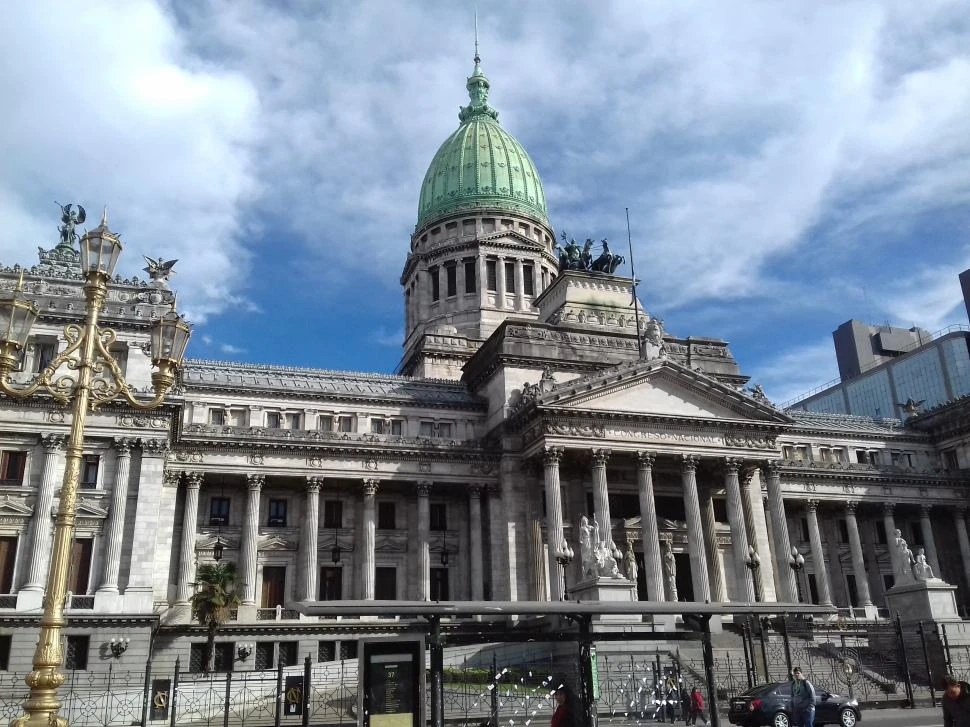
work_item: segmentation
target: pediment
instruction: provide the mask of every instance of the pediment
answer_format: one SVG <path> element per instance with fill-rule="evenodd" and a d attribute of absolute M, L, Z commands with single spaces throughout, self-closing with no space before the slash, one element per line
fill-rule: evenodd
<path fill-rule="evenodd" d="M 270 535 L 261 537 L 258 546 L 259 550 L 275 551 L 286 550 L 296 550 L 296 545 L 288 540 L 278 535 Z"/>
<path fill-rule="evenodd" d="M 0 499 L 0 516 L 19 516 L 21 517 L 33 515 L 33 508 L 24 503 L 22 500 L 14 499 L 5 496 Z"/>
<path fill-rule="evenodd" d="M 727 420 L 779 424 L 791 423 L 790 419 L 780 411 L 707 376 L 667 359 L 619 365 L 582 379 L 567 382 L 538 397 L 537 404 L 547 409 L 565 408 L 573 412 L 582 411 L 712 420 Z"/>
<path fill-rule="evenodd" d="M 538 251 L 546 250 L 542 244 L 531 238 L 525 236 L 515 230 L 505 229 L 485 234 L 478 239 L 480 243 L 494 242 L 513 241 L 523 246 L 533 248 Z"/>
<path fill-rule="evenodd" d="M 99 518 L 106 518 L 108 515 L 108 510 L 102 507 L 94 501 L 85 499 L 80 499 L 77 504 L 76 512 L 78 517 Z"/>

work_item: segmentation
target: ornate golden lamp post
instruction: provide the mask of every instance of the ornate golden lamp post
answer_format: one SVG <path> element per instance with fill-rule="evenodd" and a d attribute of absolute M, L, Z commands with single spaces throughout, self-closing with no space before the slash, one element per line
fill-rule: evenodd
<path fill-rule="evenodd" d="M 79 474 L 82 460 L 83 435 L 87 413 L 120 396 L 139 409 L 151 409 L 161 404 L 173 383 L 191 333 L 187 323 L 172 309 L 157 321 L 151 333 L 152 381 L 155 396 L 147 402 L 137 399 L 108 348 L 116 338 L 114 330 L 98 327 L 98 320 L 107 292 L 107 284 L 112 275 L 122 248 L 119 237 L 108 229 L 105 213 L 98 227 L 84 235 L 80 241 L 80 261 L 85 280 L 84 291 L 86 303 L 84 325 L 67 324 L 64 331 L 68 346 L 30 383 L 20 387 L 10 382 L 9 375 L 16 367 L 32 326 L 39 312 L 35 304 L 25 299 L 20 286 L 11 294 L 0 297 L 0 389 L 10 397 L 25 398 L 44 388 L 58 402 L 72 407 L 71 428 L 66 453 L 66 462 L 56 519 L 51 563 L 47 581 L 39 638 L 33 661 L 33 669 L 24 680 L 31 690 L 24 706 L 25 714 L 12 722 L 15 727 L 67 725 L 67 720 L 57 716 L 60 706 L 56 691 L 64 681 L 61 630 L 65 624 L 64 613 L 71 544 L 74 535 Z M 56 374 L 61 365 L 76 372 L 76 376 Z"/>

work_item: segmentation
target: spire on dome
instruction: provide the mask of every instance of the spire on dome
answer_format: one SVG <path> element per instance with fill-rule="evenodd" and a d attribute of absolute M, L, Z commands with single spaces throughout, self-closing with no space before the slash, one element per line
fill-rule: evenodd
<path fill-rule="evenodd" d="M 468 106 L 460 107 L 459 118 L 462 123 L 476 116 L 487 116 L 498 121 L 498 112 L 487 104 L 487 99 L 490 83 L 481 68 L 479 50 L 477 6 L 475 12 L 475 49 L 473 74 L 466 80 L 466 88 L 469 94 L 470 102 Z"/>

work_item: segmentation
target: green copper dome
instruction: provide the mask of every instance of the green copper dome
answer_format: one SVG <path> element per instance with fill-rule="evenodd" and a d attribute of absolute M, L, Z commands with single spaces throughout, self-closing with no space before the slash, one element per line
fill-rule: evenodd
<path fill-rule="evenodd" d="M 473 74 L 466 80 L 471 104 L 460 109 L 458 129 L 445 140 L 435 155 L 425 176 L 420 193 L 417 227 L 452 212 L 484 208 L 497 208 L 526 215 L 548 225 L 546 202 L 538 172 L 532 160 L 518 141 L 499 125 L 497 112 L 487 104 L 489 82 L 480 69 L 480 60 L 476 54 Z"/>

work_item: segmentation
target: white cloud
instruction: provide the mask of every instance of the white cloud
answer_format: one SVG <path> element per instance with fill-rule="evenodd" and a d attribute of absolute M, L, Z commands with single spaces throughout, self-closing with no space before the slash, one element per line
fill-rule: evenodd
<path fill-rule="evenodd" d="M 246 349 L 227 343 L 224 343 L 219 345 L 220 352 L 228 354 L 238 354 L 245 353 Z"/>
<path fill-rule="evenodd" d="M 787 350 L 766 359 L 750 371 L 752 385 L 760 383 L 772 401 L 780 405 L 826 383 L 830 383 L 839 376 L 832 339 L 828 338 Z"/>

